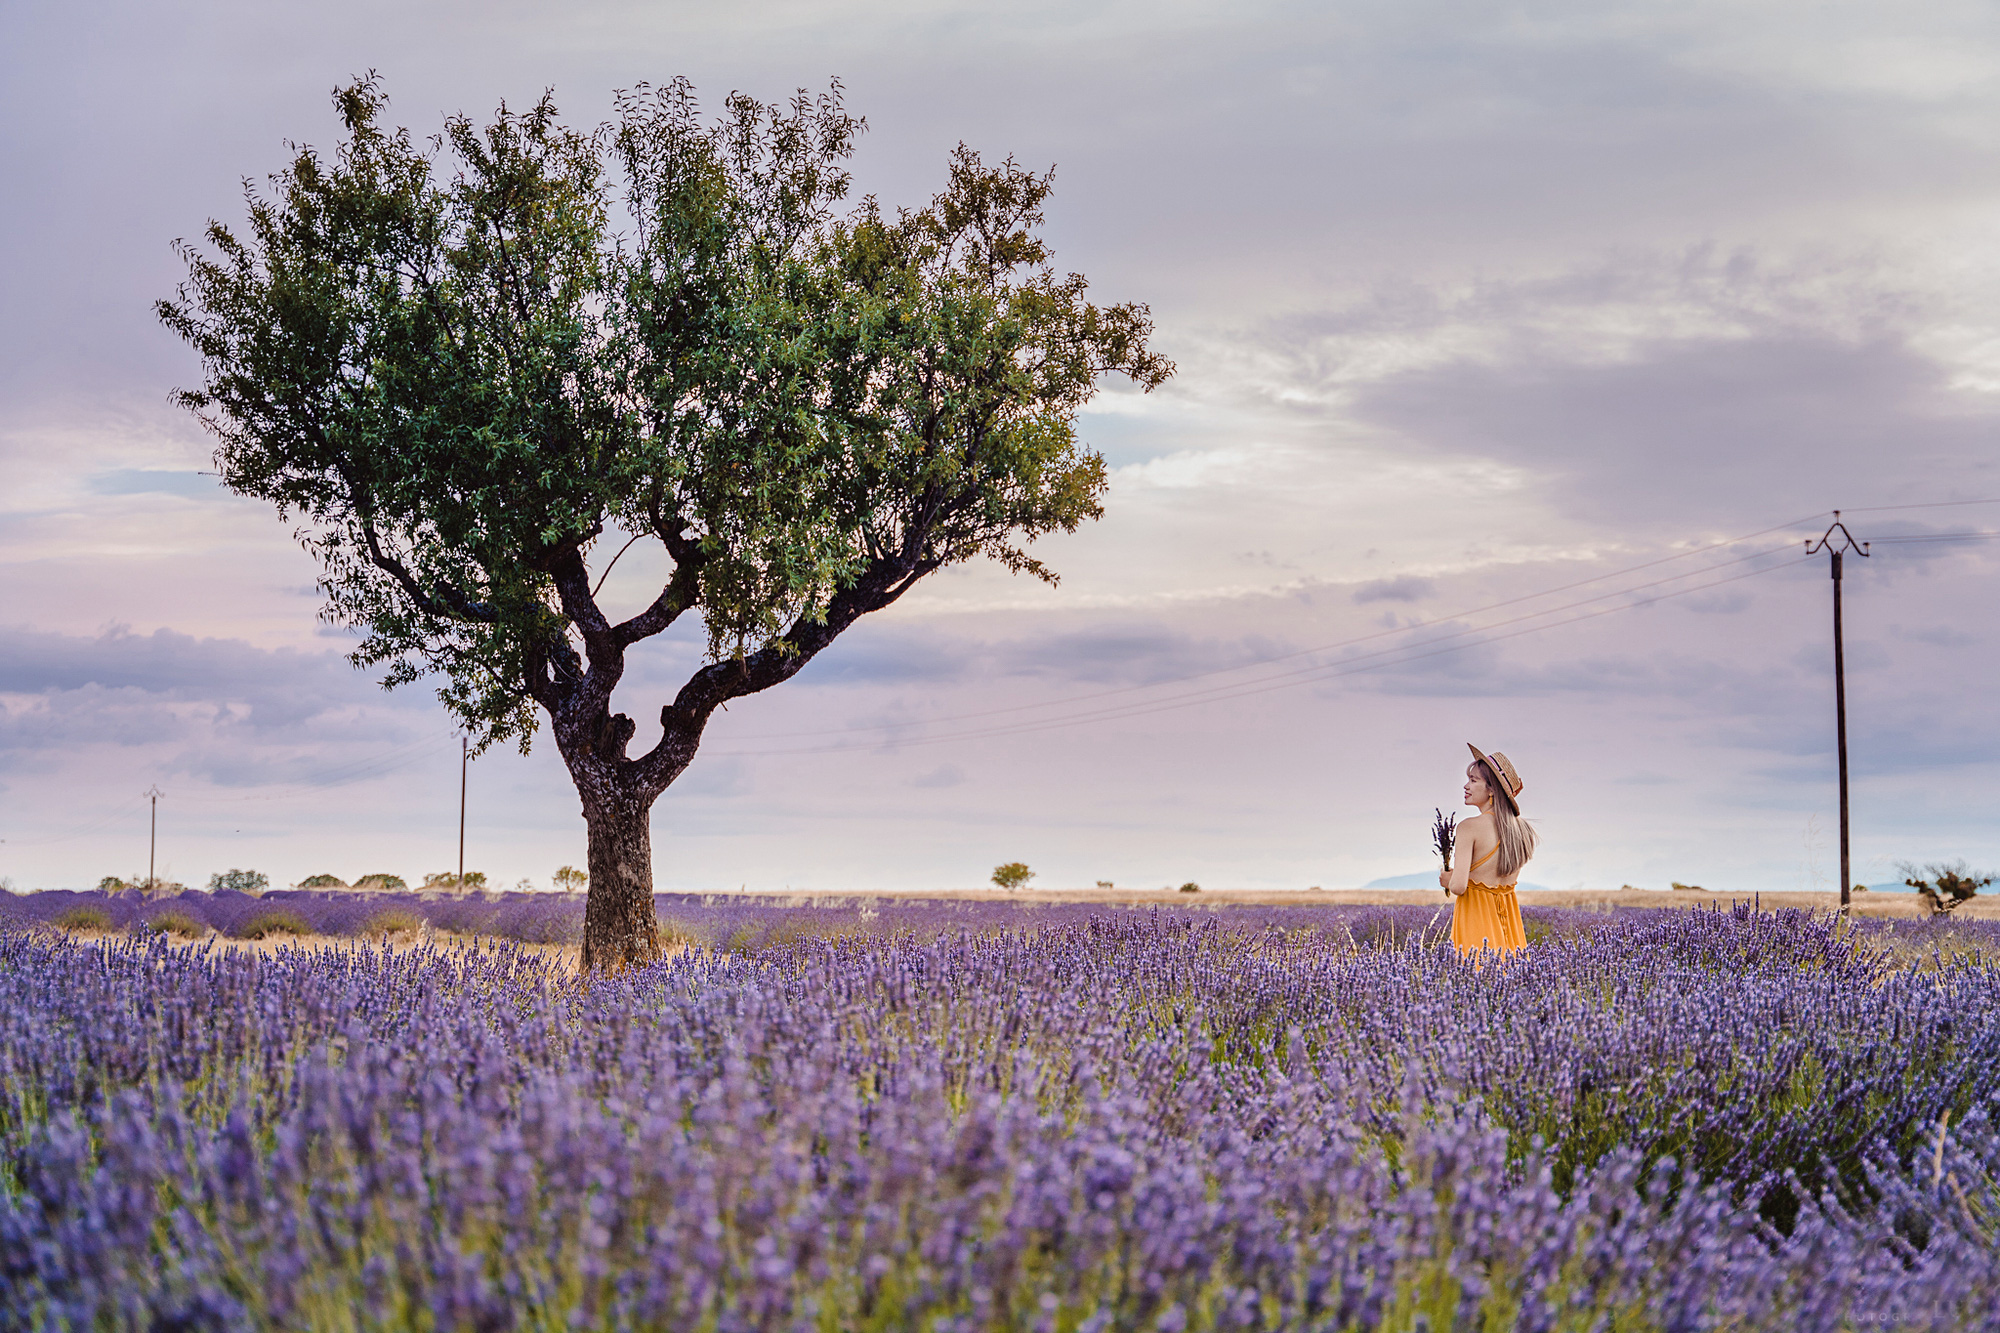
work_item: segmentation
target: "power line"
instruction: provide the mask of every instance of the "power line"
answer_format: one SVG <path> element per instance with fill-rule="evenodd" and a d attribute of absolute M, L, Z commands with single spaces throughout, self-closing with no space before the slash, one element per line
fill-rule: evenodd
<path fill-rule="evenodd" d="M 1920 534 L 1880 537 L 1873 539 L 1871 544 L 1895 543 L 1899 544 L 1982 540 L 2000 538 L 2000 531 L 1976 531 L 1974 532 L 1931 534 Z"/>
<path fill-rule="evenodd" d="M 129 799 L 109 808 L 107 813 L 90 823 L 77 827 L 66 833 L 29 838 L 8 838 L 0 841 L 9 847 L 35 846 L 67 841 L 94 835 L 113 825 L 124 821 L 137 803 L 145 798 L 141 796 Z"/>
<path fill-rule="evenodd" d="M 888 743 L 907 746 L 1025 734 L 1092 721 L 1119 720 L 1259 694 L 1386 667 L 1392 667 L 1469 648 L 1499 642 L 1700 591 L 1787 568 L 1806 562 L 1802 558 L 1664 593 L 1644 601 L 1603 608 L 1541 625 L 1534 625 L 1506 634 L 1492 635 L 1491 630 L 1555 615 L 1616 597 L 1622 597 L 1688 578 L 1693 578 L 1778 553 L 1782 548 L 1773 548 L 1692 572 L 1627 588 L 1483 626 L 1474 627 L 1420 644 L 1388 649 L 1343 662 L 1303 668 L 1255 680 L 1184 693 L 1161 700 L 1137 702 L 979 730 L 950 733 L 939 736 L 891 739 Z M 858 744 L 771 750 L 718 751 L 723 756 L 746 757 L 844 752 L 872 748 L 885 742 L 875 739 Z M 1957 540 L 2000 537 L 2000 532 L 1930 534 L 1878 540 L 1906 541 Z M 799 735 L 852 734 L 859 730 L 879 731 L 905 727 L 920 727 L 951 719 L 927 719 L 921 722 L 881 724 L 838 732 L 795 733 Z M 1454 638 L 1472 638 L 1471 642 L 1453 644 L 1420 653 L 1408 653 L 1407 648 L 1433 645 Z M 1157 688 L 1163 681 L 1119 691 L 1107 691 L 1062 702 L 1077 702 L 1132 690 Z M 1432 621 L 1420 626 L 1407 626 L 1385 633 L 1401 633 L 1442 622 Z M 1620 572 L 1629 573 L 1664 561 L 1655 561 Z M 1710 550 L 1739 543 L 1748 537 L 1706 548 Z M 1582 586 L 1616 574 L 1580 582 L 1567 587 Z M 1207 672 L 1183 678 L 1182 681 L 1219 673 Z M 989 710 L 986 716 L 1020 709 Z M 1057 706 L 1044 704 L 1020 706 L 1024 708 Z M 1525 601 L 1545 593 L 1510 600 Z M 1764 532 L 1776 531 L 1788 525 L 1778 525 Z M 1286 659 L 1273 658 L 1257 666 Z M 961 718 L 983 716 L 975 713 Z M 1285 657 L 1304 655 L 1296 652 Z"/>
<path fill-rule="evenodd" d="M 183 798 L 198 804 L 219 805 L 287 799 L 345 785 L 406 767 L 428 757 L 458 735 L 454 732 L 446 735 L 426 737 L 371 756 L 330 767 L 314 779 L 277 788 L 268 788 L 237 796 L 209 795 Z"/>
<path fill-rule="evenodd" d="M 1195 700 L 1207 695 L 1233 698 L 1238 691 L 1275 681 L 1314 674 L 1339 666 L 1348 666 L 1378 658 L 1396 657 L 1414 647 L 1426 647 L 1442 644 L 1450 640 L 1484 634 L 1497 629 L 1566 612 L 1615 598 L 1627 596 L 1773 555 L 1786 548 L 1773 548 L 1692 572 L 1613 591 L 1559 606 L 1514 617 L 1483 626 L 1474 626 L 1414 644 L 1405 644 L 1350 658 L 1335 663 L 1317 664 L 1230 685 L 1217 686 L 1170 697 L 1177 700 Z M 1432 621 L 1422 626 L 1404 627 L 1389 633 L 1406 633 L 1413 629 L 1433 626 L 1439 622 Z M 1628 609 L 1615 606 L 1609 610 Z M 1704 583 L 1701 587 L 1716 586 Z"/>
<path fill-rule="evenodd" d="M 1220 675 L 1246 671 L 1445 624 L 1581 588 L 1676 561 L 1738 545 L 1775 532 L 1793 528 L 1820 516 L 1815 513 L 1734 538 L 1632 565 L 1622 569 L 1443 616 L 1226 667 L 1220 667 L 1136 685 L 1117 687 L 1058 699 L 934 717 L 917 724 L 890 723 L 858 728 L 840 728 L 745 734 L 737 741 L 801 739 L 817 736 L 848 736 L 859 730 L 887 730 L 900 726 L 965 721 L 1047 708 L 1146 691 Z M 1555 608 L 1542 614 L 1553 614 L 1565 608 Z M 1728 567 L 1727 562 L 1708 569 Z"/>
<path fill-rule="evenodd" d="M 197 795 L 178 797 L 184 803 L 204 806 L 233 805 L 250 802 L 283 800 L 314 793 L 385 774 L 418 762 L 457 736 L 455 732 L 442 737 L 429 737 L 328 770 L 331 778 L 236 796 Z M 37 846 L 70 841 L 93 835 L 126 818 L 135 802 L 144 796 L 112 806 L 100 818 L 66 832 L 30 838 L 8 838 L 0 841 L 11 847 Z"/>
<path fill-rule="evenodd" d="M 932 736 L 891 739 L 888 743 L 904 747 L 1027 734 L 1090 722 L 1120 720 L 1261 694 L 1418 661 L 1652 604 L 1799 565 L 1810 557 L 1797 557 L 1786 562 L 1667 592 L 1641 602 L 1605 607 L 1543 625 L 1532 625 L 1504 634 L 1489 634 L 1497 625 L 1464 633 L 1488 635 L 1471 642 L 1434 647 L 1438 639 L 1407 647 L 1425 647 L 1430 651 L 1411 653 L 1400 649 L 1368 656 L 1387 660 L 1334 663 L 1216 690 L 1207 690 L 1161 700 L 1137 702 L 1081 713 Z M 762 750 L 716 751 L 719 756 L 750 758 L 847 752 L 875 748 L 886 742 L 880 739 L 854 744 Z M 1511 624 L 1604 600 L 1598 598 L 1502 623 Z"/>
<path fill-rule="evenodd" d="M 1851 513 L 1868 512 L 1885 512 L 1902 510 L 1965 506 L 2000 503 L 2000 496 L 1996 498 L 1917 503 L 1897 505 L 1854 507 L 1841 512 Z"/>

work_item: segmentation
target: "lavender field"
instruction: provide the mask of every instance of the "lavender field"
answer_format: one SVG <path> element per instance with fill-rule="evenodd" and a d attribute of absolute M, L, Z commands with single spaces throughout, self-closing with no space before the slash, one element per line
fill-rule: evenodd
<path fill-rule="evenodd" d="M 0 1323 L 9 1328 L 562 1329 L 1989 1329 L 2000 1323 L 2000 930 L 1978 923 L 1837 929 L 1826 919 L 1752 912 L 1535 913 L 1528 952 L 1475 967 L 1440 947 L 1431 908 L 1136 910 L 1012 903 L 864 903 L 820 908 L 662 897 L 661 915 L 691 946 L 658 967 L 584 985 L 541 954 L 435 946 L 248 953 L 138 930 L 83 940 L 36 926 L 68 909 L 37 895 L 10 901 L 0 957 Z M 488 913 L 486 931 L 552 939 L 563 902 L 412 902 L 408 911 Z M 335 934 L 353 900 L 300 898 L 292 905 Z M 115 900 L 122 930 L 160 905 Z"/>

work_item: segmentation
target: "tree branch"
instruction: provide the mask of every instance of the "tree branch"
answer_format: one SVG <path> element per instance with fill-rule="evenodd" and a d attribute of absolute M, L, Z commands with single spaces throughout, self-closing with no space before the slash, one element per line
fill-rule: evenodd
<path fill-rule="evenodd" d="M 656 498 L 649 501 L 648 512 L 655 531 L 675 562 L 674 572 L 666 586 L 647 608 L 611 629 L 612 637 L 623 647 L 663 632 L 697 599 L 700 568 L 703 559 L 698 542 L 687 538 L 685 521 L 677 516 L 667 521 Z"/>
<path fill-rule="evenodd" d="M 820 620 L 799 617 L 780 638 L 748 655 L 710 664 L 697 670 L 661 713 L 662 740 L 633 764 L 638 781 L 648 790 L 664 790 L 692 761 L 709 717 L 725 702 L 767 690 L 790 679 L 861 616 L 887 607 L 938 566 L 938 561 L 908 562 L 900 557 L 874 562 L 856 582 L 834 596 Z"/>
<path fill-rule="evenodd" d="M 572 543 L 550 552 L 545 561 L 545 566 L 552 579 L 565 614 L 581 630 L 588 648 L 595 638 L 609 636 L 611 625 L 598 606 L 591 590 L 588 572 L 578 547 Z"/>
<path fill-rule="evenodd" d="M 449 583 L 440 582 L 436 596 L 424 591 L 400 559 L 385 552 L 378 538 L 372 520 L 358 505 L 357 513 L 371 562 L 394 578 L 425 613 L 443 619 L 455 618 L 482 623 L 495 623 L 498 615 L 489 604 L 474 600 Z"/>
<path fill-rule="evenodd" d="M 591 594 L 588 571 L 578 546 L 570 544 L 549 553 L 546 564 L 565 614 L 582 634 L 588 666 L 564 702 L 558 723 L 578 721 L 608 712 L 609 700 L 624 671 L 624 646 Z"/>

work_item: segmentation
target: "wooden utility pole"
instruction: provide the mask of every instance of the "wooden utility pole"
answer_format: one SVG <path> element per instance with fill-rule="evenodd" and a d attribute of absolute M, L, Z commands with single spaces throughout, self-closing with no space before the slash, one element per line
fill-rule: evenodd
<path fill-rule="evenodd" d="M 461 799 L 459 839 L 458 871 L 455 887 L 461 894 L 464 890 L 464 875 L 466 814 L 467 802 L 467 782 L 469 767 L 469 736 L 462 736 Z"/>
<path fill-rule="evenodd" d="M 164 793 L 159 790 L 156 784 L 141 794 L 150 799 L 151 809 L 149 840 L 149 869 L 145 888 L 148 895 L 156 891 L 157 801 Z"/>
<path fill-rule="evenodd" d="M 1843 553 L 1851 551 L 1865 558 L 1869 556 L 1868 543 L 1855 541 L 1835 510 L 1831 525 L 1820 539 L 1806 541 L 1807 554 L 1815 554 L 1822 550 L 1830 552 L 1833 587 L 1833 627 L 1836 705 L 1840 859 L 1840 911 L 1844 915 L 1849 911 L 1851 894 L 1849 788 L 1844 682 L 1844 653 L 1842 607 Z M 1836 531 L 1841 544 L 1834 545 Z"/>

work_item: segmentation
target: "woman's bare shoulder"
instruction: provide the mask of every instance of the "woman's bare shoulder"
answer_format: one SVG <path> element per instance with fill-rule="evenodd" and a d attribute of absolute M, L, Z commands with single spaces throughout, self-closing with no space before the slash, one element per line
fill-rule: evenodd
<path fill-rule="evenodd" d="M 1457 828 L 1461 835 L 1469 833 L 1489 833 L 1493 831 L 1494 825 L 1491 816 L 1483 812 L 1458 821 Z"/>

